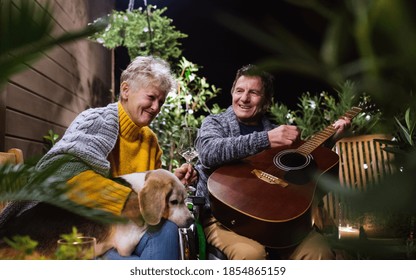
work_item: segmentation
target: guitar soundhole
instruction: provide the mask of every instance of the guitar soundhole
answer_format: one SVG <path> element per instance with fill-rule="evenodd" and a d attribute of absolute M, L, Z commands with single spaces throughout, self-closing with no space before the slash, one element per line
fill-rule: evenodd
<path fill-rule="evenodd" d="M 313 156 L 309 155 L 305 156 L 299 153 L 294 150 L 286 150 L 279 152 L 274 158 L 274 164 L 279 168 L 285 171 L 302 169 L 308 166 L 311 161 L 312 157 Z"/>

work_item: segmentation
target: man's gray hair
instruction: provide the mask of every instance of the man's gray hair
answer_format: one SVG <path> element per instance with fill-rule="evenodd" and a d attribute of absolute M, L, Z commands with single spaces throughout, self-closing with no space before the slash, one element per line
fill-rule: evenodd
<path fill-rule="evenodd" d="M 138 56 L 133 60 L 121 74 L 120 83 L 127 82 L 132 88 L 137 89 L 144 88 L 152 85 L 157 87 L 163 92 L 167 95 L 171 91 L 176 90 L 176 83 L 169 64 L 163 59 L 152 56 Z"/>

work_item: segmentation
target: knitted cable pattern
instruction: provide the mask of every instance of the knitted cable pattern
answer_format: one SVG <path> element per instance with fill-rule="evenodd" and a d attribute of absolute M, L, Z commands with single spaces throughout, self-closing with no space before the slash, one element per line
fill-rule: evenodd
<path fill-rule="evenodd" d="M 114 147 L 118 137 L 119 125 L 117 103 L 112 103 L 105 107 L 89 109 L 78 115 L 68 128 L 62 139 L 55 144 L 52 148 L 39 162 L 37 167 L 41 169 L 53 163 L 57 156 L 65 154 L 69 154 L 78 158 L 89 166 L 84 168 L 80 165 L 75 164 L 66 166 L 63 168 L 73 168 L 73 173 L 78 173 L 90 169 L 104 176 L 108 176 L 110 171 L 110 164 L 107 159 L 108 155 Z"/>

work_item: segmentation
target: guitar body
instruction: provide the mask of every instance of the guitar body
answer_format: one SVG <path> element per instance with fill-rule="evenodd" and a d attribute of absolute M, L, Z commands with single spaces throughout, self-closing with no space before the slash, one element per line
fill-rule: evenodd
<path fill-rule="evenodd" d="M 296 245 L 310 232 L 313 223 L 311 213 L 317 182 L 317 177 L 326 172 L 337 171 L 339 158 L 337 154 L 331 150 L 321 146 L 316 148 L 313 152 L 305 157 L 297 152 L 296 147 L 292 149 L 269 149 L 236 163 L 222 166 L 215 171 L 208 179 L 208 188 L 210 195 L 212 213 L 225 227 L 239 234 L 255 240 L 267 247 L 281 248 Z M 271 184 L 252 173 L 253 170 L 261 170 L 267 174 L 279 178 L 278 183 Z"/>

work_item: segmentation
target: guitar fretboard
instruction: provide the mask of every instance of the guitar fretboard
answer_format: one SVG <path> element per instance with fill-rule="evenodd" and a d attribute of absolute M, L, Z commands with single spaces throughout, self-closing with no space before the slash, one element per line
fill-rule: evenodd
<path fill-rule="evenodd" d="M 320 146 L 332 136 L 334 135 L 336 131 L 332 124 L 328 126 L 324 129 L 324 130 L 318 133 L 299 147 L 296 151 L 301 154 L 305 156 L 311 154 L 314 150 Z M 342 117 L 346 117 L 350 119 L 351 120 L 361 112 L 363 110 L 359 107 L 353 107 L 345 113 Z"/>

